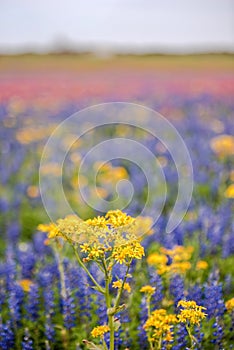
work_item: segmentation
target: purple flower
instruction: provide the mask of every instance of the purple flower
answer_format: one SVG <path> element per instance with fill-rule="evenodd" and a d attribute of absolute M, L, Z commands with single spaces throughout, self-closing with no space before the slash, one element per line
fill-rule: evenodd
<path fill-rule="evenodd" d="M 28 329 L 27 330 L 26 328 L 25 333 L 22 343 L 22 350 L 33 350 L 33 342 L 31 338 L 30 340 L 30 337 Z"/>
<path fill-rule="evenodd" d="M 222 284 L 214 280 L 214 281 L 209 282 L 211 283 L 205 285 L 204 290 L 205 299 L 204 300 L 204 307 L 206 307 L 206 313 L 208 314 L 208 318 L 216 317 L 219 316 L 223 316 L 223 315 L 225 311 L 225 306 L 223 298 L 222 285 Z"/>
<path fill-rule="evenodd" d="M 3 324 L 0 319 L 0 349 L 4 350 L 8 350 L 14 347 L 14 333 L 11 326 L 11 322 L 9 321 L 6 322 L 6 324 Z"/>
<path fill-rule="evenodd" d="M 25 304 L 25 308 L 27 313 L 27 317 L 30 321 L 34 322 L 38 319 L 39 307 L 39 290 L 38 285 L 34 284 L 32 284 L 28 293 L 28 296 L 27 301 Z"/>

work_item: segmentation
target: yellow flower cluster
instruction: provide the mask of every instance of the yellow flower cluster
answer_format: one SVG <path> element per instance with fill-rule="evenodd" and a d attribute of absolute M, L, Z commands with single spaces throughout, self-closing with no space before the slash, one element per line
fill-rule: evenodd
<path fill-rule="evenodd" d="M 143 286 L 140 290 L 140 292 L 145 293 L 149 295 L 155 294 L 154 293 L 156 289 L 156 288 L 149 285 L 147 285 Z"/>
<path fill-rule="evenodd" d="M 120 289 L 122 286 L 123 282 L 122 280 L 118 280 L 118 281 L 113 282 L 112 287 L 115 288 Z M 123 288 L 125 290 L 129 293 L 131 292 L 131 288 L 129 284 L 130 283 L 125 282 Z"/>
<path fill-rule="evenodd" d="M 168 342 L 173 340 L 173 336 L 172 327 L 177 323 L 177 319 L 176 315 L 172 314 L 168 314 L 166 310 L 164 309 L 159 309 L 152 312 L 152 313 L 144 325 L 143 328 L 147 331 L 149 340 L 158 342 L 163 340 Z"/>
<path fill-rule="evenodd" d="M 110 331 L 110 330 L 109 326 L 105 325 L 101 325 L 103 326 L 98 326 L 94 328 L 91 332 L 91 336 L 95 338 L 98 337 L 103 337 L 104 334 Z"/>
<path fill-rule="evenodd" d="M 132 260 L 133 259 L 141 259 L 144 255 L 144 249 L 141 245 L 137 240 L 136 240 L 123 245 L 122 245 L 114 247 L 113 251 L 112 256 L 118 263 L 122 264 L 124 263 L 125 264 Z"/>
<path fill-rule="evenodd" d="M 105 217 L 103 217 L 97 216 L 99 217 L 94 217 L 96 218 L 86 220 L 86 224 L 90 225 L 91 226 L 102 228 L 106 228 L 107 225 Z"/>
<path fill-rule="evenodd" d="M 197 305 L 195 301 L 190 301 L 180 300 L 178 304 L 178 308 L 180 305 L 182 308 L 180 311 L 180 312 L 177 317 L 178 317 L 178 321 L 182 323 L 189 323 L 193 325 L 195 325 L 193 324 L 199 325 L 202 319 L 203 320 L 207 315 L 201 310 L 206 310 L 206 308 L 201 306 Z"/>
<path fill-rule="evenodd" d="M 147 260 L 148 264 L 150 265 L 154 265 L 157 269 L 158 274 L 163 275 L 161 274 L 170 273 L 176 273 L 183 274 L 187 272 L 191 267 L 191 263 L 188 261 L 191 259 L 194 248 L 190 246 L 186 247 L 182 246 L 176 246 L 172 249 L 168 249 L 161 247 L 159 253 L 154 253 L 150 254 Z M 170 265 L 169 263 L 168 265 L 168 257 L 171 261 Z"/>
<path fill-rule="evenodd" d="M 112 210 L 107 213 L 105 217 L 106 219 L 107 224 L 111 226 L 116 228 L 118 227 L 130 225 L 134 223 L 135 219 L 123 212 L 119 210 Z"/>
<path fill-rule="evenodd" d="M 132 259 L 141 259 L 144 254 L 144 249 L 140 244 L 139 239 L 135 233 L 135 225 L 136 219 L 119 210 L 109 211 L 104 218 L 100 216 L 84 221 L 75 216 L 68 216 L 63 219 L 59 219 L 56 224 L 52 223 L 48 225 L 39 225 L 39 230 L 46 232 L 48 232 L 48 238 L 61 237 L 70 243 L 78 243 L 82 252 L 86 255 L 83 260 L 86 262 L 90 260 L 102 260 L 105 256 L 121 264 L 126 264 L 130 263 Z"/>
<path fill-rule="evenodd" d="M 227 311 L 230 312 L 234 311 L 234 298 L 232 298 L 228 300 L 225 304 Z"/>
<path fill-rule="evenodd" d="M 219 156 L 221 156 L 221 157 L 234 155 L 234 137 L 230 135 L 227 135 L 223 134 L 212 139 L 210 143 L 210 145 L 213 151 Z"/>

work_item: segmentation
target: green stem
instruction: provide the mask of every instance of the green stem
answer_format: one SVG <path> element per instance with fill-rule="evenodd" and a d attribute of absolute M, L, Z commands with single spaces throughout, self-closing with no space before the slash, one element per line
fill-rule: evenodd
<path fill-rule="evenodd" d="M 104 338 L 103 336 L 102 342 L 104 349 L 104 350 L 108 350 L 107 345 L 104 339 Z"/>
<path fill-rule="evenodd" d="M 79 264 L 85 271 L 88 275 L 97 288 L 99 292 L 102 292 L 100 293 L 105 294 L 105 291 L 99 284 L 91 274 L 88 269 L 87 269 L 85 265 L 81 260 L 79 255 L 75 246 L 74 245 L 72 246 L 77 260 Z"/>
<path fill-rule="evenodd" d="M 153 295 L 149 295 L 148 297 L 147 295 L 147 310 L 148 318 L 150 317 L 151 313 L 150 303 L 151 297 Z M 153 346 L 152 339 L 151 341 L 149 336 L 148 339 L 150 345 L 150 349 L 152 350 L 154 348 Z"/>
<path fill-rule="evenodd" d="M 160 337 L 158 344 L 158 348 L 157 346 L 158 350 L 161 350 L 162 342 L 162 337 Z"/>
<path fill-rule="evenodd" d="M 61 287 L 61 294 L 62 298 L 65 298 L 66 296 L 65 279 L 64 276 L 64 269 L 63 264 L 60 258 L 60 256 L 56 249 L 55 250 L 55 256 L 58 264 L 58 268 L 60 277 Z"/>
<path fill-rule="evenodd" d="M 108 311 L 111 307 L 111 298 L 109 290 L 109 286 L 110 282 L 109 276 L 107 270 L 105 269 L 105 289 L 106 303 L 107 309 Z M 108 323 L 110 330 L 110 350 L 114 350 L 114 316 L 111 312 L 111 314 L 108 314 Z"/>
<path fill-rule="evenodd" d="M 131 261 L 130 261 L 127 267 L 127 268 L 124 279 L 123 280 L 121 287 L 118 294 L 114 308 L 117 309 L 119 305 L 121 297 L 124 287 L 124 285 L 126 281 L 129 270 L 130 269 Z"/>
<path fill-rule="evenodd" d="M 192 334 L 189 326 L 188 325 L 187 323 L 185 326 L 189 336 L 191 345 L 191 349 L 194 349 L 194 345 L 197 344 L 197 340 Z"/>

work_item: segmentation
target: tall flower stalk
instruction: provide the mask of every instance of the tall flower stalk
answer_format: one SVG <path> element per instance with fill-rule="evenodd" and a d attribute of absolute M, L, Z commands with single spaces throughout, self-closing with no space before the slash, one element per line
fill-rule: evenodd
<path fill-rule="evenodd" d="M 40 225 L 39 229 L 48 232 L 48 238 L 57 240 L 62 239 L 69 243 L 73 249 L 75 257 L 78 263 L 86 272 L 92 283 L 92 287 L 104 295 L 107 309 L 108 325 L 100 325 L 94 328 L 91 334 L 92 337 L 101 339 L 102 349 L 108 349 L 107 345 L 104 339 L 104 335 L 109 332 L 110 334 L 109 349 L 114 350 L 115 338 L 115 332 L 120 327 L 120 323 L 115 317 L 116 314 L 122 311 L 126 308 L 126 304 L 121 304 L 124 291 L 131 293 L 131 287 L 127 281 L 131 278 L 129 272 L 133 260 L 142 258 L 144 254 L 144 249 L 141 244 L 138 236 L 139 230 L 139 224 L 138 219 L 135 219 L 119 210 L 110 211 L 103 217 L 98 217 L 84 221 L 74 216 L 69 216 L 49 225 Z M 97 264 L 105 279 L 105 287 L 101 286 L 89 270 L 89 263 L 91 261 Z M 117 264 L 124 265 L 126 269 L 122 280 L 113 275 L 113 267 Z M 92 348 L 95 344 L 86 340 L 84 341 L 86 346 Z M 113 293 L 113 289 L 117 289 L 117 293 Z M 142 224 L 142 217 L 140 219 Z"/>

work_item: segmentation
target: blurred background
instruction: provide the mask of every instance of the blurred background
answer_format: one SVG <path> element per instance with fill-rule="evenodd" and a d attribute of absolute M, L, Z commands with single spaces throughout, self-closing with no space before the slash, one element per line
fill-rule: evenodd
<path fill-rule="evenodd" d="M 10 216 L 7 220 L 19 222 L 29 238 L 38 223 L 48 220 L 42 206 L 38 184 L 38 171 L 41 154 L 47 139 L 56 125 L 76 111 L 94 104 L 112 101 L 136 102 L 155 109 L 175 124 L 184 138 L 188 135 L 198 136 L 196 121 L 210 125 L 213 134 L 231 130 L 229 122 L 223 126 L 221 119 L 225 116 L 231 120 L 232 103 L 234 91 L 234 68 L 233 61 L 234 45 L 233 14 L 234 0 L 163 0 L 142 0 L 54 1 L 2 0 L 0 4 L 0 105 L 2 144 L 1 188 L 3 200 L 2 205 Z M 58 176 L 59 170 L 56 164 L 50 164 L 46 172 L 52 176 Z M 80 160 L 83 150 L 78 147 L 77 154 L 72 156 L 71 161 L 73 168 Z M 72 185 L 66 185 L 71 199 L 74 193 L 76 174 L 74 170 Z M 199 137 L 201 147 L 207 148 L 206 142 L 207 130 L 202 137 L 200 128 Z M 106 177 L 99 187 L 103 195 L 110 196 L 103 188 Z M 206 182 L 207 176 L 201 177 L 201 171 L 197 165 L 201 183 Z M 84 217 L 94 214 L 85 208 Z M 89 136 L 84 144 L 88 147 Z M 87 178 L 83 184 L 87 187 Z"/>
<path fill-rule="evenodd" d="M 0 15 L 0 52 L 5 53 L 17 53 L 34 52 L 43 53 L 57 51 L 84 52 L 88 51 L 106 55 L 113 53 L 181 53 L 212 52 L 224 52 L 229 53 L 234 51 L 234 30 L 233 26 L 234 20 L 233 16 L 234 4 L 233 0 L 193 0 L 189 1 L 183 0 L 167 0 L 163 1 L 157 0 L 99 0 L 95 2 L 88 0 L 84 2 L 79 0 L 57 1 L 53 0 L 49 1 L 31 2 L 27 0 L 2 0 Z"/>

